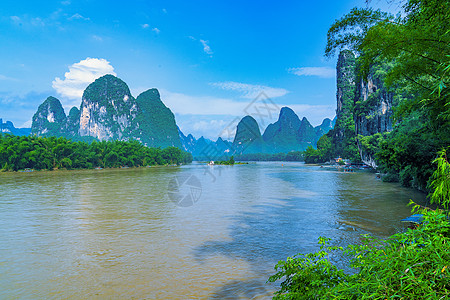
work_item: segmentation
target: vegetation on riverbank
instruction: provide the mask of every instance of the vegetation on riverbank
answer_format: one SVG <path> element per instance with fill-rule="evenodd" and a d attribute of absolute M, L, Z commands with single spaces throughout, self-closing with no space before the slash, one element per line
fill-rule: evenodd
<path fill-rule="evenodd" d="M 175 147 L 169 147 L 164 149 L 156 148 L 149 148 L 136 141 L 112 141 L 108 142 L 104 141 L 100 142 L 94 141 L 92 143 L 82 142 L 75 142 L 65 138 L 26 136 L 16 136 L 5 134 L 0 134 L 0 170 L 7 171 L 16 171 L 26 169 L 43 170 L 66 169 L 91 169 L 97 167 L 106 168 L 125 167 L 136 167 L 154 165 L 176 165 L 192 162 L 192 155 Z"/>
<path fill-rule="evenodd" d="M 435 161 L 438 167 L 433 174 L 431 184 L 434 190 L 430 197 L 432 203 L 438 204 L 441 208 L 434 211 L 415 205 L 412 212 L 423 214 L 423 222 L 418 228 L 405 231 L 394 235 L 385 240 L 368 235 L 363 235 L 361 245 L 350 245 L 345 248 L 329 245 L 330 239 L 319 237 L 320 251 L 313 253 L 296 255 L 278 263 L 275 268 L 277 273 L 269 278 L 270 283 L 284 278 L 279 291 L 275 295 L 274 299 L 448 299 L 450 295 L 450 224 L 448 219 L 450 202 L 450 164 L 444 150 Z M 329 260 L 329 255 L 345 254 L 350 258 L 351 262 L 350 266 L 357 271 L 353 274 L 348 273 L 336 266 Z"/>
<path fill-rule="evenodd" d="M 403 185 L 428 192 L 429 180 L 434 168 L 432 162 L 440 150 L 449 147 L 450 141 L 450 1 L 437 1 L 408 0 L 402 1 L 404 13 L 396 16 L 369 8 L 355 8 L 332 25 L 329 30 L 326 56 L 333 56 L 338 49 L 340 52 L 338 70 L 338 114 L 335 129 L 326 134 L 331 143 L 331 148 L 324 149 L 307 149 L 305 156 L 306 162 L 323 162 L 329 158 L 325 153 L 353 160 L 361 159 L 360 155 L 376 163 L 380 172 L 388 174 L 387 179 L 398 181 Z M 382 119 L 374 120 L 379 112 L 392 110 L 393 126 L 388 130 L 387 121 Z M 359 121 L 359 127 L 355 128 L 355 120 Z M 384 118 L 392 117 L 389 112 Z M 370 81 L 371 85 L 363 85 Z"/>
<path fill-rule="evenodd" d="M 234 156 L 231 156 L 228 160 L 220 161 L 214 161 L 214 164 L 217 165 L 234 165 L 236 163 L 234 159 Z"/>
<path fill-rule="evenodd" d="M 329 246 L 330 240 L 326 238 L 319 238 L 320 252 L 296 255 L 278 263 L 276 267 L 277 273 L 269 278 L 270 283 L 283 278 L 280 289 L 275 295 L 275 299 L 450 299 L 450 225 L 449 221 L 450 191 L 450 166 L 448 155 L 450 148 L 450 1 L 430 0 L 408 0 L 404 2 L 404 14 L 395 16 L 368 8 L 362 9 L 356 8 L 332 25 L 328 33 L 327 55 L 332 55 L 335 50 L 350 49 L 357 53 L 357 62 L 361 77 L 367 77 L 375 65 L 388 65 L 382 70 L 385 84 L 389 92 L 393 93 L 395 102 L 394 117 L 396 124 L 391 132 L 355 137 L 351 118 L 345 118 L 341 135 L 330 136 L 333 151 L 340 147 L 341 151 L 354 149 L 355 143 L 348 149 L 345 142 L 356 138 L 359 143 L 360 150 L 375 159 L 381 170 L 404 185 L 428 191 L 432 203 L 436 203 L 440 208 L 435 210 L 423 209 L 415 204 L 411 212 L 423 214 L 423 223 L 417 228 L 396 234 L 384 240 L 368 235 L 363 236 L 361 244 L 343 247 Z M 330 262 L 329 255 L 347 254 L 356 273 L 350 275 Z M 325 152 L 323 147 L 317 150 L 307 149 L 306 159 L 321 160 Z M 349 103 L 355 114 L 365 110 L 361 103 Z M 344 129 L 350 129 L 350 133 L 346 138 Z M 335 137 L 343 138 L 338 145 Z"/>

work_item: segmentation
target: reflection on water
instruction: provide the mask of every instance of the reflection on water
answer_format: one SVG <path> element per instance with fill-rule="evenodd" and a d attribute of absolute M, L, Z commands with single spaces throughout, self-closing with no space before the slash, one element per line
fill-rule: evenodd
<path fill-rule="evenodd" d="M 23 173 L 19 174 L 0 174 L 0 298 L 118 298 L 183 299 L 210 298 L 214 299 L 269 298 L 277 286 L 265 283 L 276 262 L 296 253 L 317 251 L 317 237 L 322 236 L 332 237 L 336 243 L 343 245 L 358 241 L 360 233 L 370 233 L 383 237 L 393 234 L 400 225 L 399 220 L 409 215 L 408 200 L 424 201 L 424 195 L 395 185 L 380 182 L 371 173 L 345 173 L 328 171 L 298 163 L 260 163 L 246 165 L 206 167 L 196 164 L 182 167 Z M 171 179 L 194 175 L 200 182 L 201 196 L 193 206 L 179 207 L 168 197 Z"/>

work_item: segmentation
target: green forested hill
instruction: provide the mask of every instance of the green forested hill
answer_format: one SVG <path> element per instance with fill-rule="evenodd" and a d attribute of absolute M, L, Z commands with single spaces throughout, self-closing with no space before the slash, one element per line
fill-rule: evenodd
<path fill-rule="evenodd" d="M 157 89 L 149 89 L 139 95 L 136 99 L 139 109 L 139 111 L 136 119 L 141 136 L 141 141 L 149 146 L 158 146 L 162 147 L 175 146 L 181 148 L 181 143 L 177 126 L 176 124 L 174 115 L 169 108 L 167 108 L 161 100 L 160 95 Z"/>
<path fill-rule="evenodd" d="M 41 136 L 47 136 L 66 137 L 75 140 L 90 141 L 95 140 L 106 141 L 119 140 L 123 141 L 130 140 L 137 140 L 148 146 L 155 147 L 164 147 L 173 146 L 181 148 L 180 138 L 173 113 L 162 102 L 157 89 L 151 89 L 143 93 L 136 99 L 132 96 L 126 83 L 113 75 L 106 75 L 97 79 L 87 87 L 84 91 L 80 108 L 73 107 L 70 111 L 69 116 L 66 115 L 59 100 L 51 96 L 39 107 L 33 118 L 32 133 Z"/>

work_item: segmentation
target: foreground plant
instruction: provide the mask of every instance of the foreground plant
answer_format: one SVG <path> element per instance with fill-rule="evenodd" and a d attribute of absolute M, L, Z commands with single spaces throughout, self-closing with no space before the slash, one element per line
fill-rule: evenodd
<path fill-rule="evenodd" d="M 423 213 L 423 222 L 418 228 L 409 230 L 394 235 L 385 240 L 364 234 L 361 245 L 350 245 L 345 248 L 328 245 L 330 239 L 319 237 L 320 251 L 304 255 L 300 254 L 284 261 L 280 261 L 275 268 L 277 273 L 269 278 L 270 283 L 284 278 L 279 290 L 275 294 L 274 299 L 450 299 L 450 225 L 448 217 L 448 208 L 450 188 L 450 164 L 444 149 L 435 161 L 437 168 L 433 175 L 430 184 L 434 191 L 431 195 L 432 200 L 443 208 L 435 210 L 422 208 L 418 205 L 413 206 L 412 213 Z M 328 259 L 329 254 L 337 251 L 349 256 L 351 261 L 350 265 L 356 272 L 352 274 L 347 273 L 332 264 Z"/>
<path fill-rule="evenodd" d="M 340 247 L 327 246 L 329 239 L 319 237 L 320 251 L 304 255 L 301 254 L 278 263 L 275 268 L 278 272 L 269 278 L 270 283 L 285 277 L 280 289 L 275 295 L 274 299 L 448 299 L 450 295 L 450 226 L 445 214 L 441 211 L 420 210 L 416 207 L 412 212 L 420 212 L 424 214 L 424 223 L 417 229 L 394 235 L 384 240 L 365 234 L 361 245 L 349 245 L 345 250 Z M 351 257 L 351 267 L 356 269 L 356 274 L 348 274 L 331 263 L 328 259 L 329 253 L 341 250 Z"/>

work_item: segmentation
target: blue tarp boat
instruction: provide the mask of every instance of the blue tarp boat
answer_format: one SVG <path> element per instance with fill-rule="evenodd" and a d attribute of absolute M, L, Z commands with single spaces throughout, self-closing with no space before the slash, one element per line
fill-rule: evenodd
<path fill-rule="evenodd" d="M 417 224 L 421 224 L 423 219 L 423 214 L 415 214 L 401 220 L 403 222 L 409 222 Z"/>

